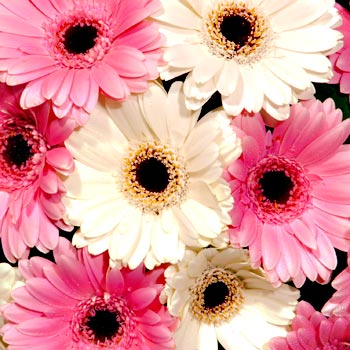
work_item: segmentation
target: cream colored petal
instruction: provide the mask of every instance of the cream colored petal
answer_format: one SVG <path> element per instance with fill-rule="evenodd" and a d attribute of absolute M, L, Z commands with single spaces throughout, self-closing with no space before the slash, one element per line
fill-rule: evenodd
<path fill-rule="evenodd" d="M 235 92 L 236 87 L 240 80 L 241 74 L 239 65 L 233 60 L 225 60 L 223 66 L 217 81 L 217 90 L 223 95 L 227 96 Z"/>
<path fill-rule="evenodd" d="M 156 83 L 150 83 L 148 90 L 144 94 L 140 95 L 140 102 L 144 117 L 148 125 L 148 128 L 154 132 L 154 138 L 162 142 L 168 143 L 170 138 L 169 135 L 169 131 L 167 125 L 167 94 L 163 87 Z"/>
<path fill-rule="evenodd" d="M 198 119 L 201 110 L 196 111 L 192 111 L 186 108 L 185 103 L 185 97 L 183 89 L 183 83 L 179 82 L 174 82 L 171 86 L 168 92 L 168 97 L 166 101 L 167 117 L 166 119 L 171 140 L 173 145 L 177 147 L 181 147 L 185 141 L 185 140 L 192 131 Z"/>
<path fill-rule="evenodd" d="M 181 321 L 179 328 L 175 332 L 174 337 L 176 345 L 176 349 L 181 350 L 198 350 L 198 344 L 199 338 L 198 340 L 200 324 L 195 318 L 193 318 L 189 312 L 186 312 L 184 316 Z"/>
<path fill-rule="evenodd" d="M 163 26 L 169 24 L 177 27 L 190 29 L 197 30 L 200 28 L 200 18 L 193 9 L 193 8 L 189 6 L 186 3 L 178 1 L 162 1 L 163 12 L 159 15 L 155 16 L 155 20 L 162 22 Z"/>
<path fill-rule="evenodd" d="M 303 28 L 295 30 L 289 31 L 281 32 L 275 40 L 275 45 L 278 47 L 293 51 L 310 53 L 314 52 L 325 51 L 330 49 L 337 45 L 337 42 L 341 39 L 342 35 L 338 31 L 329 29 L 328 27 L 320 26 L 314 26 L 307 28 Z"/>
<path fill-rule="evenodd" d="M 126 265 L 128 261 L 134 250 L 135 250 L 140 239 L 141 232 L 142 218 L 142 211 L 138 209 L 133 207 L 129 207 L 129 210 L 112 233 L 109 248 L 109 252 L 111 260 L 120 260 Z"/>
<path fill-rule="evenodd" d="M 142 113 L 139 97 L 140 99 L 140 95 L 130 95 L 126 100 L 122 102 L 109 99 L 105 99 L 105 103 L 107 111 L 114 124 L 117 126 L 129 141 L 142 140 L 147 140 L 152 139 L 152 133 L 149 128 L 144 118 L 143 111 Z"/>
<path fill-rule="evenodd" d="M 312 0 L 304 1 L 306 0 L 296 0 L 288 6 L 284 7 L 277 13 L 272 17 L 270 22 L 274 30 L 278 32 L 291 29 L 300 28 L 313 22 L 319 18 L 324 14 L 330 9 L 330 2 L 326 1 Z M 304 10 L 301 15 L 300 9 Z"/>
<path fill-rule="evenodd" d="M 197 54 L 201 55 L 201 60 L 194 66 L 193 71 L 193 77 L 195 82 L 201 84 L 205 83 L 216 76 L 220 71 L 222 72 L 226 69 L 224 68 L 226 64 L 225 61 L 211 54 L 208 50 L 204 50 L 204 46 L 203 49 Z"/>
<path fill-rule="evenodd" d="M 217 237 L 220 233 L 223 227 L 223 225 L 218 214 L 215 210 L 211 209 L 192 199 L 188 199 L 188 200 L 181 204 L 181 209 L 185 215 L 193 225 L 196 231 L 201 235 L 207 238 L 213 238 Z"/>
<path fill-rule="evenodd" d="M 191 69 L 195 66 L 201 62 L 201 54 L 202 50 L 201 45 L 178 44 L 170 47 L 165 50 L 163 57 L 166 62 L 167 62 L 169 66 L 177 68 L 182 68 Z"/>
<path fill-rule="evenodd" d="M 151 242 L 151 238 L 153 227 L 154 220 L 157 219 L 151 214 L 145 214 L 145 212 L 142 216 L 141 225 L 141 233 L 140 238 L 137 245 L 135 249 L 128 260 L 128 265 L 130 269 L 134 269 L 142 262 L 150 248 Z"/>

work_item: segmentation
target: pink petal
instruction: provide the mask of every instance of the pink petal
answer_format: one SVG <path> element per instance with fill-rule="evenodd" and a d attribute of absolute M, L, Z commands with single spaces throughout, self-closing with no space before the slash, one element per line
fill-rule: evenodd
<path fill-rule="evenodd" d="M 342 145 L 348 136 L 350 132 L 350 119 L 348 119 L 327 132 L 326 132 L 311 143 L 297 156 L 296 160 L 305 166 L 318 162 L 334 154 L 337 149 Z"/>
<path fill-rule="evenodd" d="M 108 272 L 106 282 L 106 290 L 112 294 L 120 295 L 123 293 L 124 287 L 124 281 L 123 276 L 119 269 L 115 267 Z"/>
<path fill-rule="evenodd" d="M 92 72 L 94 78 L 98 84 L 100 88 L 106 95 L 115 99 L 122 100 L 126 98 L 129 93 L 129 91 L 126 85 L 121 78 L 114 69 L 110 66 L 106 64 L 101 64 L 93 67 Z"/>
<path fill-rule="evenodd" d="M 148 287 L 144 287 L 146 288 L 141 288 L 134 291 L 130 293 L 128 297 L 128 301 L 132 309 L 137 311 L 146 308 L 155 298 L 157 294 L 157 293 L 156 289 Z"/>
<path fill-rule="evenodd" d="M 49 164 L 58 170 L 62 170 L 63 172 L 67 172 L 72 170 L 74 165 L 73 158 L 69 151 L 64 147 L 57 147 L 50 150 L 46 153 L 46 160 L 48 164 Z"/>
<path fill-rule="evenodd" d="M 85 69 L 79 69 L 74 71 L 74 78 L 72 82 L 72 85 L 70 93 L 70 97 L 73 103 L 79 107 L 81 107 L 85 104 L 89 97 L 90 83 L 90 71 Z"/>
<path fill-rule="evenodd" d="M 279 233 L 275 226 L 276 225 L 264 223 L 262 230 L 261 237 L 261 248 L 263 260 L 263 264 L 266 269 L 270 270 L 274 269 L 278 262 L 280 258 L 281 250 Z"/>

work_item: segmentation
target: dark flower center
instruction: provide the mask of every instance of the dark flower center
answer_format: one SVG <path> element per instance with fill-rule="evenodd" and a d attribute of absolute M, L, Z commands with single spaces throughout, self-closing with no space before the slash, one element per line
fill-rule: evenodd
<path fill-rule="evenodd" d="M 260 178 L 259 183 L 262 189 L 263 194 L 271 203 L 275 202 L 279 204 L 285 204 L 288 200 L 290 196 L 290 193 L 293 189 L 294 185 L 290 177 L 287 176 L 284 171 L 270 171 L 265 173 L 264 173 L 262 177 Z"/>
<path fill-rule="evenodd" d="M 213 308 L 220 305 L 224 303 L 226 298 L 229 294 L 229 290 L 226 284 L 220 281 L 218 281 L 209 285 L 208 285 L 204 292 L 204 306 L 207 308 Z"/>
<path fill-rule="evenodd" d="M 69 53 L 74 54 L 83 54 L 95 46 L 95 41 L 97 37 L 98 32 L 97 28 L 91 25 L 81 24 L 76 25 L 68 28 L 64 34 L 64 39 L 63 43 L 65 48 Z"/>
<path fill-rule="evenodd" d="M 151 192 L 160 192 L 164 191 L 167 187 L 169 183 L 169 176 L 167 168 L 161 161 L 153 157 L 151 157 L 142 161 L 138 166 L 136 173 L 136 179 L 139 184 L 147 190 Z"/>
<path fill-rule="evenodd" d="M 223 36 L 228 40 L 235 43 L 235 44 L 240 46 L 244 46 L 248 40 L 248 39 L 251 34 L 251 23 L 245 18 L 238 15 L 233 14 L 224 18 L 221 24 L 220 29 Z"/>
<path fill-rule="evenodd" d="M 112 312 L 108 310 L 96 310 L 95 315 L 89 317 L 86 323 L 89 329 L 93 331 L 96 340 L 103 342 L 107 340 L 111 340 L 117 333 L 120 326 L 120 324 L 117 319 L 117 315 L 116 312 Z"/>
<path fill-rule="evenodd" d="M 14 165 L 19 168 L 24 164 L 31 158 L 33 154 L 32 152 L 32 148 L 27 142 L 21 134 L 16 134 L 18 135 L 10 136 L 7 140 L 7 144 L 3 152 L 3 156 L 9 164 Z"/>

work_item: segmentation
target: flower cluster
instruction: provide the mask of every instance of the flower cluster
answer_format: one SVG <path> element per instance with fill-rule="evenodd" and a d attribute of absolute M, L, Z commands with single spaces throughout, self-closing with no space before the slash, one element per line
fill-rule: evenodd
<path fill-rule="evenodd" d="M 0 1 L 0 350 L 21 350 L 263 350 L 350 350 L 350 103 L 350 75 L 349 4 L 330 0 L 69 0 Z M 308 285 L 333 287 L 317 307 L 303 292 Z"/>

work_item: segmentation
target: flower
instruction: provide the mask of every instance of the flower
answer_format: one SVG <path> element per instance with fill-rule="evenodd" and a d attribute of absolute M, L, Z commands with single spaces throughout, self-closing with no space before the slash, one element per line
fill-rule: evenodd
<path fill-rule="evenodd" d="M 344 46 L 336 52 L 329 56 L 330 61 L 331 61 L 334 74 L 333 78 L 328 82 L 331 84 L 340 84 L 340 92 L 350 95 L 350 14 L 347 10 L 337 3 L 335 6 L 338 10 L 342 18 L 342 25 L 337 28 L 344 36 Z M 350 96 L 349 97 L 349 103 L 350 101 Z"/>
<path fill-rule="evenodd" d="M 54 113 L 60 118 L 66 116 L 73 118 L 80 124 L 85 123 L 89 114 L 97 103 L 99 91 L 112 98 L 120 100 L 126 98 L 131 92 L 138 93 L 147 90 L 147 80 L 156 79 L 159 74 L 156 67 L 162 53 L 160 49 L 161 37 L 155 24 L 148 20 L 149 16 L 155 14 L 160 8 L 159 0 L 124 0 L 120 1 L 86 0 L 69 0 L 65 1 L 47 0 L 34 1 L 28 0 L 20 0 L 15 2 L 0 4 L 0 63 L 0 80 L 10 85 L 27 84 L 21 96 L 21 107 L 30 108 L 48 100 L 52 100 Z"/>
<path fill-rule="evenodd" d="M 68 240 L 61 238 L 58 246 L 54 253 L 55 263 L 40 257 L 34 257 L 29 260 L 21 260 L 18 266 L 25 279 L 25 285 L 13 291 L 13 302 L 6 305 L 4 315 L 8 322 L 1 330 L 5 342 L 9 344 L 9 350 L 34 349 L 42 345 L 51 350 L 90 350 L 109 349 L 122 350 L 151 349 L 164 350 L 173 349 L 172 330 L 177 321 L 169 315 L 158 299 L 162 286 L 159 281 L 164 269 L 158 269 L 146 273 L 143 265 L 132 271 L 115 267 L 109 270 L 107 254 L 92 257 L 85 251 L 76 251 Z"/>
<path fill-rule="evenodd" d="M 12 266 L 7 263 L 0 263 L 0 307 L 10 301 L 11 297 L 11 292 L 16 288 L 23 285 L 23 278 L 19 272 L 18 268 Z M 0 335 L 0 349 L 2 350 L 6 349 L 6 345 L 2 342 L 2 338 Z M 0 327 L 4 325 L 1 309 L 0 308 Z"/>
<path fill-rule="evenodd" d="M 278 120 L 283 120 L 289 117 L 289 104 L 295 104 L 299 98 L 305 99 L 312 97 L 314 90 L 312 82 L 327 82 L 332 76 L 331 65 L 326 55 L 336 51 L 341 45 L 341 34 L 332 28 L 340 23 L 340 17 L 334 7 L 334 1 L 322 0 L 291 1 L 285 2 L 263 0 L 205 0 L 201 1 L 179 0 L 161 0 L 164 8 L 163 14 L 158 15 L 154 18 L 159 21 L 161 30 L 166 38 L 164 58 L 167 64 L 159 68 L 161 78 L 167 80 L 188 72 L 184 86 L 188 108 L 195 109 L 201 106 L 217 91 L 221 94 L 223 107 L 230 115 L 237 115 L 244 110 L 251 112 L 259 112 L 261 108 Z"/>
<path fill-rule="evenodd" d="M 348 254 L 348 265 L 332 282 L 332 287 L 337 291 L 333 295 L 322 308 L 322 313 L 328 316 L 332 314 L 339 316 L 343 316 L 347 315 L 350 316 L 350 296 L 349 292 L 350 278 L 350 254 Z"/>
<path fill-rule="evenodd" d="M 66 203 L 69 223 L 80 227 L 73 238 L 73 244 L 79 247 L 88 245 L 90 253 L 95 254 L 108 250 L 112 265 L 119 263 L 134 268 L 144 260 L 147 268 L 152 269 L 156 264 L 177 261 L 182 258 L 185 245 L 206 246 L 217 239 L 226 225 L 230 222 L 229 212 L 232 207 L 232 199 L 228 185 L 221 177 L 224 164 L 228 164 L 230 158 L 238 157 L 241 151 L 240 142 L 229 126 L 230 120 L 222 110 L 209 113 L 197 123 L 199 111 L 189 111 L 185 108 L 181 82 L 171 85 L 168 95 L 159 85 L 152 83 L 145 95 L 131 96 L 122 104 L 103 98 L 94 110 L 88 123 L 78 130 L 65 142 L 75 159 L 76 170 L 65 182 L 67 188 Z"/>
<path fill-rule="evenodd" d="M 234 130 L 242 132 L 242 157 L 227 168 L 226 178 L 229 182 L 236 203 L 235 208 L 231 213 L 232 223 L 230 238 L 232 245 L 240 247 L 249 247 L 250 256 L 254 267 L 262 265 L 274 286 L 292 279 L 297 288 L 301 286 L 307 278 L 326 283 L 336 266 L 337 260 L 334 248 L 347 252 L 350 245 L 350 169 L 348 165 L 350 160 L 350 145 L 342 145 L 350 133 L 350 120 L 342 121 L 341 111 L 335 108 L 333 100 L 329 99 L 322 103 L 315 99 L 292 106 L 290 118 L 286 121 L 280 122 L 272 132 L 266 132 L 260 113 L 251 117 L 237 116 L 232 123 Z"/>
<path fill-rule="evenodd" d="M 0 84 L 1 103 L 0 114 L 0 223 L 2 248 L 7 259 L 12 262 L 27 255 L 30 247 L 36 247 L 43 252 L 47 252 L 55 247 L 58 241 L 58 227 L 68 230 L 68 226 L 63 223 L 62 218 L 65 212 L 65 208 L 61 200 L 65 190 L 58 173 L 68 175 L 73 169 L 74 164 L 71 156 L 62 143 L 73 129 L 72 121 L 65 118 L 58 120 L 52 116 L 47 103 L 32 109 L 22 110 L 19 105 L 19 97 L 22 89 L 9 87 L 4 84 Z"/>
<path fill-rule="evenodd" d="M 217 349 L 217 340 L 226 349 L 244 350 L 264 349 L 269 339 L 276 336 L 286 334 L 288 326 L 293 318 L 299 292 L 296 288 L 286 285 L 275 288 L 270 284 L 261 268 L 255 269 L 251 267 L 247 251 L 229 247 L 224 249 L 208 248 L 197 252 L 193 250 L 187 250 L 182 261 L 167 268 L 165 272 L 166 286 L 162 293 L 162 301 L 166 302 L 168 309 L 171 314 L 180 318 L 180 325 L 174 335 L 177 350 L 190 350 Z"/>
<path fill-rule="evenodd" d="M 335 316 L 328 318 L 318 312 L 308 303 L 304 301 L 302 301 L 297 305 L 296 316 L 292 324 L 292 331 L 289 332 L 285 338 L 277 337 L 271 340 L 269 344 L 272 350 L 300 350 L 298 349 L 309 350 L 321 349 L 324 350 L 348 350 L 350 347 L 350 317 L 337 317 Z"/>

